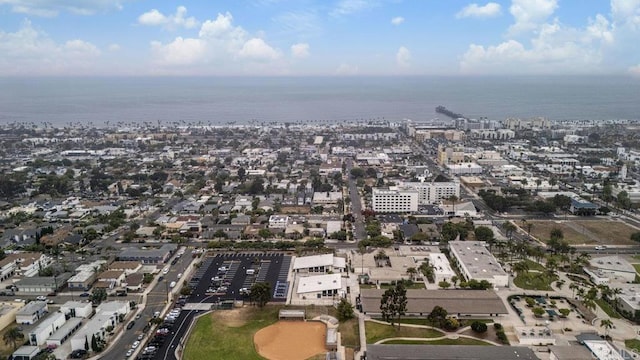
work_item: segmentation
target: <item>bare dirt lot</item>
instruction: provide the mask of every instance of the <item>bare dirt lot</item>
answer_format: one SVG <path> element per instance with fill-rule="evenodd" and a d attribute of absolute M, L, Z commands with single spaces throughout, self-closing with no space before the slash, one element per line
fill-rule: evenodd
<path fill-rule="evenodd" d="M 326 325 L 320 322 L 310 321 L 280 321 L 276 323 L 260 330 L 255 334 L 254 339 L 256 349 L 261 356 L 271 360 L 304 360 L 318 354 L 326 352 L 325 343 L 326 329 Z"/>
<path fill-rule="evenodd" d="M 638 230 L 618 220 L 581 220 L 570 219 L 566 220 L 552 220 L 546 221 L 534 220 L 528 221 L 533 225 L 531 229 L 531 234 L 542 241 L 547 242 L 550 236 L 550 231 L 554 228 L 558 228 L 563 232 L 564 238 L 572 245 L 633 245 L 637 244 L 630 240 L 630 235 Z"/>

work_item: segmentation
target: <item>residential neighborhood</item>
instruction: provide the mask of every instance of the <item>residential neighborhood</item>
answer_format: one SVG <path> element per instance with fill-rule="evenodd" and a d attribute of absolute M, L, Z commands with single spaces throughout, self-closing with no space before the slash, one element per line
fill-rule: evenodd
<path fill-rule="evenodd" d="M 100 127 L 3 126 L 0 131 L 2 177 L 0 187 L 0 325 L 5 344 L 0 353 L 18 360 L 83 358 L 102 359 L 194 359 L 201 323 L 225 314 L 281 312 L 271 320 L 294 318 L 325 325 L 321 354 L 333 359 L 444 358 L 459 358 L 469 351 L 481 359 L 632 359 L 640 353 L 640 215 L 636 212 L 640 204 L 638 122 L 553 121 L 542 118 L 496 120 L 457 118 L 452 121 L 391 121 L 376 119 L 353 124 L 260 124 L 227 126 L 128 124 Z"/>

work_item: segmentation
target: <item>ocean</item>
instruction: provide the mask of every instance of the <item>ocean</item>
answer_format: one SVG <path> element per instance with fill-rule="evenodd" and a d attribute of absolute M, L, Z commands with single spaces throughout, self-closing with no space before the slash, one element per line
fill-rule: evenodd
<path fill-rule="evenodd" d="M 203 124 L 214 125 L 283 122 L 320 124 L 380 120 L 396 121 L 406 119 L 420 121 L 436 119 L 450 120 L 434 111 L 436 106 L 442 105 L 453 111 L 472 118 L 485 117 L 496 121 L 511 117 L 546 117 L 552 120 L 589 120 L 640 119 L 640 78 L 608 76 L 577 76 L 533 77 L 248 77 L 92 77 L 0 78 L 0 124 L 19 122 L 40 124 L 46 122 L 56 126 L 74 124 L 101 125 L 122 123 Z"/>

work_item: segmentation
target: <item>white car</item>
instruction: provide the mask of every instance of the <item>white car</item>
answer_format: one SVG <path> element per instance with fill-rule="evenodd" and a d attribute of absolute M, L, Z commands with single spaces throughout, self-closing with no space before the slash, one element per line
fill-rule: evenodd
<path fill-rule="evenodd" d="M 46 301 L 47 299 L 47 297 L 45 296 L 38 296 L 36 299 L 36 300 L 41 301 Z"/>
<path fill-rule="evenodd" d="M 169 270 L 169 268 L 167 267 L 163 269 L 163 273 L 164 275 L 168 274 Z"/>
<path fill-rule="evenodd" d="M 140 342 L 138 341 L 134 341 L 131 347 L 132 349 L 136 349 L 140 344 Z"/>
<path fill-rule="evenodd" d="M 127 358 L 131 356 L 132 356 L 132 355 L 134 351 L 133 349 L 129 349 L 126 353 L 126 355 L 125 355 Z"/>

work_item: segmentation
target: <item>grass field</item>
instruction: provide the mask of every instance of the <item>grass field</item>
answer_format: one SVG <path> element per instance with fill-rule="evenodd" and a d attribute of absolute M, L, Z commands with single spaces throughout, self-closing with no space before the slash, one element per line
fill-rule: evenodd
<path fill-rule="evenodd" d="M 519 273 L 514 280 L 514 284 L 518 287 L 522 289 L 529 290 L 552 290 L 551 285 L 558 277 L 550 277 L 544 273 L 538 272 L 527 272 L 525 273 Z"/>
<path fill-rule="evenodd" d="M 602 299 L 596 299 L 595 301 L 596 303 L 609 317 L 618 319 L 622 317 L 621 316 L 609 303 Z"/>
<path fill-rule="evenodd" d="M 640 264 L 632 264 L 634 267 L 636 271 L 636 272 L 640 274 Z"/>
<path fill-rule="evenodd" d="M 241 309 L 233 318 L 227 318 L 229 311 L 221 311 L 205 315 L 197 321 L 189 338 L 186 345 L 184 355 L 184 360 L 222 359 L 233 360 L 260 360 L 264 359 L 255 351 L 253 336 L 258 330 L 274 323 L 278 320 L 278 310 L 282 307 L 276 306 L 268 306 L 262 309 L 252 308 Z"/>
<path fill-rule="evenodd" d="M 549 239 L 551 230 L 556 227 L 563 232 L 564 238 L 570 245 L 594 244 L 629 245 L 634 245 L 629 236 L 637 230 L 621 222 L 616 222 L 597 220 L 551 220 L 547 221 L 535 220 L 531 220 L 532 227 L 531 234 L 542 241 L 547 242 Z M 592 234 L 595 238 L 590 237 L 588 234 Z"/>
<path fill-rule="evenodd" d="M 456 339 L 450 339 L 426 340 L 393 340 L 385 341 L 384 344 L 403 344 L 426 345 L 479 345 L 492 346 L 492 344 L 486 342 L 481 340 L 460 337 Z"/>
<path fill-rule="evenodd" d="M 625 340 L 625 346 L 630 349 L 636 350 L 636 351 L 640 352 L 640 340 L 636 339 L 627 339 L 629 340 Z"/>
<path fill-rule="evenodd" d="M 436 338 L 444 335 L 444 333 L 440 331 L 432 329 L 428 329 L 408 327 L 401 327 L 386 325 L 368 321 L 366 321 L 365 324 L 366 337 L 367 343 L 373 343 L 387 338 L 400 337 L 430 338 Z"/>
<path fill-rule="evenodd" d="M 359 319 L 355 318 L 341 323 L 340 322 L 339 329 L 343 346 L 355 348 L 360 346 L 359 331 L 358 320 Z"/>

